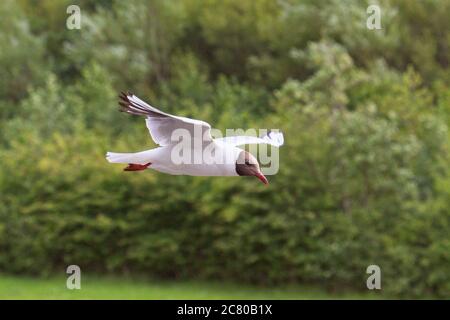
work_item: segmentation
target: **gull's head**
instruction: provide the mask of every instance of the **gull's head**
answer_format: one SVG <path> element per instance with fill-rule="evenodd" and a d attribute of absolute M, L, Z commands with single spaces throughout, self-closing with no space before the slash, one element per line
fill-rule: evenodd
<path fill-rule="evenodd" d="M 268 184 L 268 180 L 262 173 L 258 162 L 256 158 L 250 153 L 244 150 L 242 150 L 239 155 L 236 161 L 236 171 L 239 176 L 255 176 L 265 184 Z"/>

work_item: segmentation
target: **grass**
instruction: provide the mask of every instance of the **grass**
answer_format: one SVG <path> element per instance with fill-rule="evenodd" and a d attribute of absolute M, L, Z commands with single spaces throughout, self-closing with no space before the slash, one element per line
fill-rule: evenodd
<path fill-rule="evenodd" d="M 4 275 L 0 275 L 0 299 L 225 299 L 347 299 L 373 299 L 382 298 L 379 292 L 330 294 L 318 288 L 309 287 L 263 288 L 226 283 L 184 281 L 174 282 L 142 280 L 125 278 L 90 276 L 82 276 L 80 290 L 70 290 L 66 288 L 66 277 L 44 278 L 35 278 Z"/>

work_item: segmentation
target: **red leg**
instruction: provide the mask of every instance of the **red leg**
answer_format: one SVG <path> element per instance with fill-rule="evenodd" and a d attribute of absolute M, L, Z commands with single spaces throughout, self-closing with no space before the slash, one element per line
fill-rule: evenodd
<path fill-rule="evenodd" d="M 134 164 L 130 163 L 125 169 L 124 167 L 124 171 L 139 171 L 147 169 L 151 164 L 152 163 L 143 164 L 145 165 L 138 164 Z"/>

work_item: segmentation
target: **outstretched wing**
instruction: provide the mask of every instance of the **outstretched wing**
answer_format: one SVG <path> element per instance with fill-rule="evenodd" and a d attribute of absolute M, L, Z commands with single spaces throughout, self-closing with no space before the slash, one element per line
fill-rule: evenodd
<path fill-rule="evenodd" d="M 120 110 L 127 113 L 146 117 L 146 124 L 153 141 L 161 146 L 167 146 L 177 141 L 172 141 L 172 135 L 175 130 L 180 129 L 186 129 L 192 140 L 198 139 L 204 142 L 212 141 L 212 137 L 210 132 L 211 126 L 206 122 L 199 120 L 176 116 L 163 112 L 158 109 L 151 106 L 130 92 L 126 93 L 122 92 L 119 96 L 119 104 L 122 108 Z"/>
<path fill-rule="evenodd" d="M 261 137 L 245 136 L 234 136 L 215 139 L 214 141 L 233 145 L 238 146 L 248 144 L 269 144 L 278 147 L 282 146 L 284 143 L 284 137 L 282 132 L 274 131 L 269 131 L 267 134 Z"/>

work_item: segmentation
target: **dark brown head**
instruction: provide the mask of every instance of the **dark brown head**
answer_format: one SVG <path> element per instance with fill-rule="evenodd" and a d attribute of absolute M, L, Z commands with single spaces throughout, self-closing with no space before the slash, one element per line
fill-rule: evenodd
<path fill-rule="evenodd" d="M 243 150 L 240 153 L 236 162 L 236 172 L 241 176 L 255 176 L 261 180 L 264 184 L 268 184 L 268 180 L 261 172 L 258 161 L 253 155 L 248 152 Z"/>

